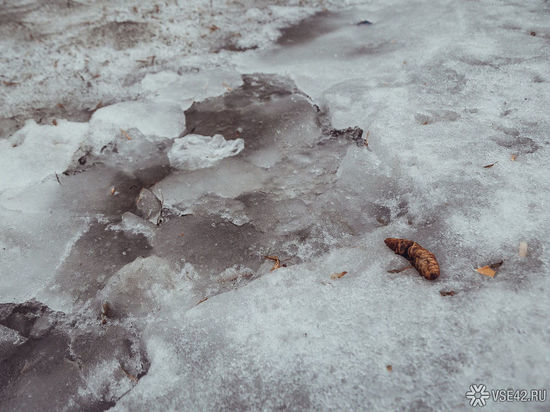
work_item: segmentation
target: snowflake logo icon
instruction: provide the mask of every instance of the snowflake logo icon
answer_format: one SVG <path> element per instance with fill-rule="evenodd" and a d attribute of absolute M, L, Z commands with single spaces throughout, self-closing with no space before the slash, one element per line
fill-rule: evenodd
<path fill-rule="evenodd" d="M 486 386 L 482 384 L 476 385 L 470 385 L 469 390 L 466 394 L 466 398 L 470 401 L 470 406 L 474 407 L 478 406 L 482 407 L 486 405 L 486 401 L 490 396 L 489 392 L 486 390 Z"/>

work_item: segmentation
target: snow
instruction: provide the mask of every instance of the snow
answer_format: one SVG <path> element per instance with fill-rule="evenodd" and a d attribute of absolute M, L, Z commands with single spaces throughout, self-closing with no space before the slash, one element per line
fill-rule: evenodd
<path fill-rule="evenodd" d="M 29 342 L 17 323 L 0 322 L 0 359 L 9 359 L 9 398 L 0 388 L 0 406 L 41 409 L 56 383 L 67 385 L 66 395 L 50 400 L 56 408 L 93 407 L 117 410 L 276 410 L 468 410 L 465 394 L 472 383 L 496 388 L 549 389 L 549 266 L 549 181 L 550 9 L 547 2 L 516 3 L 385 1 L 166 1 L 157 8 L 120 0 L 111 2 L 26 3 L 0 6 L 0 213 L 0 304 L 36 298 L 63 317 L 62 333 L 75 342 L 76 359 L 85 366 L 73 383 L 65 380 L 75 372 L 68 362 L 16 374 L 26 350 L 54 350 L 47 339 Z M 431 283 L 412 270 L 389 274 L 407 263 L 384 245 L 386 236 L 413 239 L 436 254 L 443 272 Z M 487 410 L 545 409 L 546 403 L 500 404 L 489 401 Z M 475 268 L 503 261 L 494 279 L 479 274 Z M 43 382 L 29 393 L 38 399 L 23 398 L 29 382 Z M 363 128 L 364 145 L 346 128 Z M 101 308 L 106 301 L 112 311 L 102 325 Z M 278 256 L 282 267 L 275 270 L 267 256 Z M 87 342 L 108 342 L 92 350 L 77 339 Z M 131 351 L 118 341 L 131 334 Z M 50 329 L 37 322 L 40 337 Z M 141 375 L 135 381 L 122 371 Z M 124 354 L 124 370 L 116 354 Z M 373 25 L 356 25 L 367 18 Z"/>

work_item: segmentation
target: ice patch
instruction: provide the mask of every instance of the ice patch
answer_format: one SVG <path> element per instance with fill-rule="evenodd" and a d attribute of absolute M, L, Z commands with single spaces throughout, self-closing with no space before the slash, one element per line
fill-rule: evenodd
<path fill-rule="evenodd" d="M 79 123 L 59 120 L 56 125 L 39 125 L 33 120 L 29 120 L 25 126 L 8 139 L 0 141 L 0 191 L 10 188 L 26 187 L 56 173 L 61 173 L 69 166 L 74 153 L 84 139 L 88 127 L 87 123 Z"/>
<path fill-rule="evenodd" d="M 165 102 L 129 101 L 108 106 L 97 110 L 92 117 L 91 122 L 101 122 L 107 124 L 111 124 L 119 128 L 125 129 L 136 128 L 146 135 L 153 135 L 165 137 L 176 137 L 185 129 L 185 119 L 180 106 L 176 104 Z"/>
<path fill-rule="evenodd" d="M 212 137 L 192 134 L 175 140 L 173 145 L 168 154 L 171 166 L 183 170 L 195 170 L 212 166 L 220 160 L 225 158 L 234 156 L 240 153 L 244 148 L 244 140 L 240 138 L 232 140 L 227 140 L 221 135 L 215 135 Z"/>

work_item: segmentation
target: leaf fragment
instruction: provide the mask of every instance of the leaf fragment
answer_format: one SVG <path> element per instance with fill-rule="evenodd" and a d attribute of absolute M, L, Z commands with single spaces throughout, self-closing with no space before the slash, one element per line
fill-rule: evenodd
<path fill-rule="evenodd" d="M 388 372 L 392 372 L 393 368 L 392 369 L 392 365 L 386 365 L 386 368 Z"/>
<path fill-rule="evenodd" d="M 105 324 L 107 322 L 107 318 L 109 318 L 110 314 L 110 308 L 108 302 L 107 303 L 106 301 L 102 303 L 101 312 L 101 324 Z"/>
<path fill-rule="evenodd" d="M 498 161 L 494 162 L 494 163 L 483 166 L 483 168 L 491 168 L 499 162 Z"/>
<path fill-rule="evenodd" d="M 278 257 L 276 256 L 265 256 L 265 260 L 266 259 L 273 261 L 274 263 L 273 267 L 269 270 L 272 271 L 273 271 L 280 268 L 281 267 L 281 263 Z"/>
<path fill-rule="evenodd" d="M 521 241 L 519 245 L 519 249 L 518 252 L 520 257 L 523 258 L 527 256 L 528 252 L 528 246 L 527 242 L 523 241 Z"/>
<path fill-rule="evenodd" d="M 208 300 L 208 297 L 206 297 L 202 299 L 196 304 L 198 305 Z"/>
<path fill-rule="evenodd" d="M 483 275 L 493 278 L 494 278 L 495 274 L 496 274 L 496 270 L 493 270 L 489 265 L 485 265 L 487 266 L 480 267 L 476 269 L 476 271 Z"/>
<path fill-rule="evenodd" d="M 441 296 L 453 296 L 457 293 L 456 292 L 451 290 L 452 291 L 447 291 L 441 290 L 440 293 Z"/>
<path fill-rule="evenodd" d="M 343 272 L 332 274 L 330 277 L 332 280 L 339 279 L 346 275 L 348 273 L 347 271 L 343 271 Z"/>
<path fill-rule="evenodd" d="M 510 160 L 512 161 L 516 161 L 517 157 L 517 154 L 513 154 L 510 156 Z"/>
<path fill-rule="evenodd" d="M 121 370 L 124 372 L 127 377 L 135 383 L 139 382 L 138 381 L 138 379 L 133 375 L 128 372 L 120 365 Z"/>
<path fill-rule="evenodd" d="M 128 133 L 128 132 L 123 129 L 120 129 L 121 132 L 127 140 L 132 140 L 131 136 Z"/>

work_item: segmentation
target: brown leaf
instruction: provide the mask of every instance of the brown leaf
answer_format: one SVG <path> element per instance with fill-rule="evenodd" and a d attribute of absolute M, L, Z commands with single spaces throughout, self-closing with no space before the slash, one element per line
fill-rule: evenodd
<path fill-rule="evenodd" d="M 385 241 L 386 245 L 396 253 L 404 257 L 409 260 L 414 268 L 424 277 L 429 280 L 435 280 L 440 274 L 440 269 L 437 261 L 435 255 L 415 242 L 407 239 L 391 238 L 386 238 Z"/>
<path fill-rule="evenodd" d="M 517 159 L 517 155 L 516 154 L 512 154 L 510 157 L 511 162 L 512 161 L 515 161 Z"/>
<path fill-rule="evenodd" d="M 56 126 L 58 125 L 58 123 L 56 119 L 53 119 L 52 122 L 53 125 Z"/>
<path fill-rule="evenodd" d="M 10 87 L 11 86 L 15 86 L 20 84 L 18 82 L 6 81 L 1 82 L 6 86 Z"/>
<path fill-rule="evenodd" d="M 131 136 L 123 129 L 120 129 L 121 133 L 128 139 L 126 140 L 132 140 Z"/>
<path fill-rule="evenodd" d="M 440 293 L 441 296 L 453 296 L 457 293 L 454 291 L 445 291 L 441 290 Z"/>
<path fill-rule="evenodd" d="M 386 365 L 386 368 L 388 372 L 392 372 L 392 365 Z"/>
<path fill-rule="evenodd" d="M 92 113 L 96 111 L 103 106 L 103 105 L 102 101 L 98 101 L 100 102 L 93 108 L 95 109 L 92 109 Z"/>
<path fill-rule="evenodd" d="M 111 192 L 110 192 L 112 196 L 114 195 L 116 191 L 115 187 L 112 187 L 111 190 Z"/>
<path fill-rule="evenodd" d="M 504 262 L 502 261 L 504 260 L 501 260 L 494 263 L 488 265 L 490 268 L 496 271 L 501 267 Z"/>
<path fill-rule="evenodd" d="M 208 300 L 208 297 L 206 297 L 202 299 L 196 304 L 198 305 Z"/>
<path fill-rule="evenodd" d="M 499 162 L 498 161 L 494 162 L 494 163 L 483 166 L 483 168 L 491 168 Z"/>
<path fill-rule="evenodd" d="M 275 262 L 273 266 L 270 270 L 271 271 L 273 271 L 281 267 L 281 264 L 279 258 L 276 256 L 265 256 L 265 259 L 271 260 L 271 261 Z"/>
<path fill-rule="evenodd" d="M 133 375 L 128 372 L 120 365 L 121 370 L 125 373 L 127 377 L 135 383 L 139 382 L 138 381 L 138 379 Z"/>
<path fill-rule="evenodd" d="M 339 279 L 346 275 L 348 272 L 346 271 L 342 271 L 344 272 L 336 273 L 331 275 L 330 278 L 334 280 L 337 279 Z"/>
<path fill-rule="evenodd" d="M 214 24 L 212 24 L 209 28 L 209 29 L 211 33 L 216 31 L 219 30 L 219 27 Z"/>
<path fill-rule="evenodd" d="M 487 266 L 480 267 L 476 269 L 476 271 L 484 275 L 489 277 L 494 278 L 495 274 L 496 274 L 496 270 L 493 270 L 490 266 L 486 265 Z"/>

